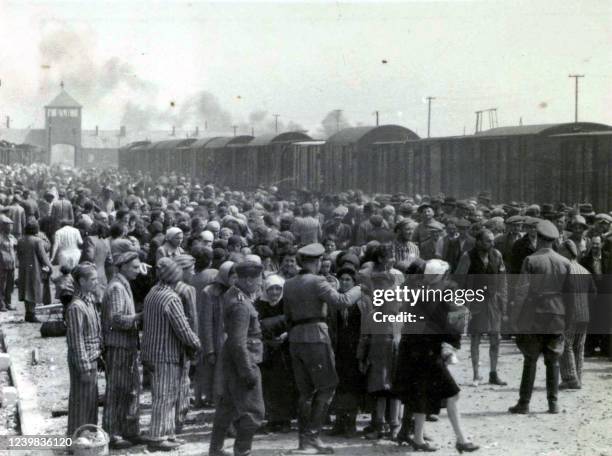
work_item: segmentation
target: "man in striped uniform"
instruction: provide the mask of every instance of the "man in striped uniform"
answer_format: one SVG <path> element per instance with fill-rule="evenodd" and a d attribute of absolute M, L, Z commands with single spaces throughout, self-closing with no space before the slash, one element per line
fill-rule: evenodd
<path fill-rule="evenodd" d="M 182 254 L 172 258 L 183 271 L 183 277 L 177 284 L 174 289 L 180 297 L 184 312 L 191 328 L 195 334 L 198 334 L 198 321 L 196 305 L 196 291 L 194 287 L 189 284 L 193 276 L 195 260 L 191 255 Z M 191 360 L 186 359 L 183 365 L 183 369 L 181 379 L 181 387 L 179 393 L 179 402 L 177 407 L 176 424 L 176 431 L 180 433 L 181 431 L 190 406 L 190 383 L 189 372 L 192 364 Z"/>
<path fill-rule="evenodd" d="M 152 373 L 152 406 L 150 436 L 152 441 L 148 448 L 153 451 L 169 451 L 178 447 L 183 442 L 175 437 L 175 420 L 180 388 L 183 365 L 187 357 L 193 358 L 201 347 L 198 337 L 190 327 L 179 296 L 174 289 L 183 276 L 183 272 L 177 264 L 169 258 L 161 258 L 157 265 L 157 275 L 159 282 L 146 296 L 144 306 L 142 359 Z"/>
<path fill-rule="evenodd" d="M 105 404 L 103 416 L 103 427 L 111 437 L 110 447 L 115 449 L 126 448 L 136 443 L 140 443 L 140 434 L 139 419 L 140 377 L 138 367 L 138 358 L 139 340 L 138 327 L 142 319 L 142 314 L 135 311 L 134 301 L 129 281 L 134 279 L 140 274 L 140 263 L 137 252 L 129 251 L 115 255 L 114 264 L 117 270 L 106 289 L 102 303 L 102 325 L 105 345 L 106 377 L 106 385 Z"/>
<path fill-rule="evenodd" d="M 263 265 L 250 259 L 236 265 L 237 283 L 229 289 L 223 297 L 223 311 L 224 325 L 227 335 L 222 357 L 224 381 L 222 395 L 215 414 L 208 456 L 224 456 L 228 454 L 223 450 L 224 438 L 232 422 L 236 425 L 236 438 L 234 444 L 234 456 L 250 456 L 253 437 L 256 431 L 262 424 L 265 412 L 260 371 L 258 364 L 262 362 L 263 354 L 262 337 L 258 314 L 253 305 L 255 294 L 261 287 Z"/>
<path fill-rule="evenodd" d="M 415 243 L 411 241 L 414 231 L 417 227 L 417 223 L 410 219 L 403 219 L 395 225 L 396 240 L 393 243 L 393 249 L 396 262 L 404 262 L 411 263 L 420 256 L 419 248 Z"/>
<path fill-rule="evenodd" d="M 97 271 L 94 264 L 88 263 L 82 263 L 76 267 L 73 273 L 76 286 L 74 297 L 68 307 L 66 316 L 67 330 L 68 362 L 70 381 L 70 387 L 68 411 L 68 435 L 72 436 L 77 428 L 85 424 L 98 424 L 98 395 L 97 372 L 102 350 L 102 331 L 99 317 L 94 304 L 95 297 L 94 293 L 97 288 Z"/>

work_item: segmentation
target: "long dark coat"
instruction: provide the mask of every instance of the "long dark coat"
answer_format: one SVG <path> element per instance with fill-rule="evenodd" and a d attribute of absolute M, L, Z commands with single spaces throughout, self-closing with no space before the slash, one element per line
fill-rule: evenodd
<path fill-rule="evenodd" d="M 283 300 L 274 306 L 267 302 L 260 299 L 255 304 L 263 334 L 264 352 L 264 360 L 260 367 L 262 375 L 263 391 L 267 419 L 271 422 L 288 421 L 294 418 L 297 398 L 288 340 L 280 341 L 279 336 L 288 330 L 284 317 Z"/>
<path fill-rule="evenodd" d="M 27 235 L 18 240 L 17 251 L 17 255 L 19 263 L 19 276 L 18 280 L 19 300 L 37 303 L 43 302 L 44 293 L 43 276 L 42 266 L 52 267 L 44 248 L 44 241 L 37 237 L 31 235 Z"/>

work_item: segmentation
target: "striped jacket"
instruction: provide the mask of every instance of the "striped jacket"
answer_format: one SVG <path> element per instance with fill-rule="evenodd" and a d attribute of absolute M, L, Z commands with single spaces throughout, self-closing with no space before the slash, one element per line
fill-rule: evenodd
<path fill-rule="evenodd" d="M 133 296 L 129 282 L 121 273 L 117 272 L 113 277 L 105 291 L 102 303 L 102 324 L 105 346 L 112 347 L 119 347 L 129 349 L 137 349 L 139 341 L 139 336 L 137 326 Z"/>
<path fill-rule="evenodd" d="M 84 373 L 97 367 L 97 360 L 101 355 L 103 342 L 103 338 L 99 316 L 94 305 L 94 298 L 91 294 L 86 296 L 77 291 L 74 296 L 72 301 L 68 307 L 66 316 L 67 330 L 68 359 L 74 363 L 80 373 Z"/>
<path fill-rule="evenodd" d="M 185 315 L 189 323 L 190 328 L 198 335 L 198 320 L 196 300 L 196 291 L 194 287 L 184 282 L 180 281 L 175 287 L 175 291 L 180 297 Z"/>
<path fill-rule="evenodd" d="M 573 305 L 569 309 L 570 319 L 571 323 L 584 323 L 589 322 L 590 317 L 589 312 L 589 302 L 596 297 L 597 291 L 594 280 L 590 272 L 576 261 L 570 261 L 570 271 L 572 283 L 572 289 L 575 290 L 575 297 L 573 301 Z"/>
<path fill-rule="evenodd" d="M 172 288 L 164 284 L 156 284 L 147 295 L 144 302 L 143 333 L 142 358 L 144 362 L 155 363 L 181 363 L 186 350 L 197 351 L 201 348 L 200 342 L 197 336 L 191 328 L 184 312 L 180 297 Z"/>

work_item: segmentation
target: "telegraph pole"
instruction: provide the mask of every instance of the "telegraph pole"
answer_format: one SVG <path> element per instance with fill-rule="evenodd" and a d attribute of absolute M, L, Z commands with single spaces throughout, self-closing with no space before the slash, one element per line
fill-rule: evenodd
<path fill-rule="evenodd" d="M 376 118 L 376 122 L 375 125 L 378 126 L 379 126 L 379 112 L 378 110 L 374 112 Z"/>
<path fill-rule="evenodd" d="M 435 97 L 428 96 L 426 99 L 427 99 L 428 103 L 428 112 L 427 131 L 427 136 L 429 139 L 430 135 L 431 115 L 431 101 L 435 99 Z"/>
<path fill-rule="evenodd" d="M 340 109 L 336 110 L 336 119 L 337 133 L 340 129 L 339 127 L 340 125 L 340 118 L 342 111 L 343 110 Z"/>
<path fill-rule="evenodd" d="M 275 118 L 275 132 L 278 133 L 278 117 L 281 115 L 277 114 L 273 114 L 273 115 Z"/>
<path fill-rule="evenodd" d="M 579 82 L 579 78 L 584 78 L 585 76 L 586 75 L 582 75 L 575 74 L 567 76 L 575 79 L 575 123 L 579 122 L 578 121 L 578 102 Z"/>
<path fill-rule="evenodd" d="M 234 138 L 236 136 L 237 126 L 233 125 L 235 126 L 232 126 L 233 130 L 233 134 Z"/>

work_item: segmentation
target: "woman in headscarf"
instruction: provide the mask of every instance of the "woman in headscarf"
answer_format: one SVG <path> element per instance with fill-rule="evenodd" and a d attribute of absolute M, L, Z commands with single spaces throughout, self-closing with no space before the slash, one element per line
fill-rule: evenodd
<path fill-rule="evenodd" d="M 380 307 L 372 307 L 367 319 L 367 324 L 360 329 L 362 334 L 359 344 L 357 356 L 360 362 L 362 372 L 367 376 L 367 391 L 376 398 L 376 410 L 373 416 L 373 430 L 365 436 L 369 439 L 381 439 L 387 432 L 387 426 L 391 438 L 396 439 L 400 429 L 401 402 L 392 391 L 392 386 L 397 360 L 397 353 L 401 336 L 401 324 L 386 320 L 382 321 L 375 319 L 375 313 L 379 313 L 385 316 L 397 315 L 399 311 L 399 302 L 395 300 L 385 300 Z M 380 244 L 372 249 L 371 256 L 372 262 L 365 267 L 361 272 L 362 281 L 367 295 L 371 298 L 388 290 L 392 290 L 403 283 L 403 276 L 399 271 L 392 269 L 393 257 L 393 251 L 390 244 Z M 389 422 L 384 423 L 387 417 Z"/>
<path fill-rule="evenodd" d="M 264 400 L 267 420 L 267 430 L 271 432 L 291 432 L 291 419 L 295 416 L 296 393 L 287 337 L 287 325 L 284 315 L 283 302 L 282 298 L 285 279 L 275 274 L 269 276 L 265 279 L 262 296 L 255 303 L 255 307 L 258 313 L 263 334 L 264 350 L 264 361 L 260 366 L 261 370 Z"/>
<path fill-rule="evenodd" d="M 214 282 L 204 288 L 198 301 L 199 306 L 197 310 L 199 321 L 198 327 L 203 349 L 202 356 L 203 367 L 208 376 L 202 380 L 199 387 L 206 397 L 205 404 L 211 406 L 218 401 L 219 395 L 222 391 L 222 364 L 219 360 L 225 339 L 223 317 L 222 300 L 224 293 L 237 281 L 237 276 L 234 270 L 235 263 L 227 261 L 221 264 Z"/>
<path fill-rule="evenodd" d="M 83 240 L 80 231 L 72 226 L 72 221 L 67 219 L 61 221 L 61 227 L 55 234 L 54 242 L 52 250 L 51 259 L 52 263 L 56 261 L 61 266 L 66 266 L 72 270 L 79 262 L 81 255 L 80 247 L 83 245 Z"/>
<path fill-rule="evenodd" d="M 436 447 L 424 440 L 424 422 L 427 414 L 438 414 L 443 403 L 446 399 L 447 412 L 457 439 L 456 447 L 459 452 L 474 452 L 480 448 L 466 439 L 462 429 L 458 403 L 460 389 L 449 371 L 442 354 L 442 344 L 447 343 L 459 348 L 461 333 L 449 325 L 449 313 L 456 309 L 455 305 L 442 299 L 434 298 L 427 300 L 420 300 L 413 308 L 413 312 L 423 317 L 418 322 L 405 326 L 399 349 L 398 361 L 394 384 L 394 391 L 414 416 L 414 436 L 405 440 L 417 451 L 437 451 Z M 440 296 L 446 291 L 451 290 L 456 286 L 448 279 L 450 265 L 440 259 L 428 260 L 425 266 L 423 279 L 425 287 L 424 291 L 441 291 Z"/>
<path fill-rule="evenodd" d="M 164 257 L 172 258 L 179 255 L 184 254 L 184 252 L 181 246 L 184 238 L 184 232 L 179 228 L 175 227 L 167 228 L 164 244 L 157 249 L 156 256 L 156 264 L 158 260 Z"/>
<path fill-rule="evenodd" d="M 336 392 L 334 406 L 336 413 L 336 420 L 330 435 L 340 435 L 350 438 L 356 436 L 356 420 L 359 409 L 363 402 L 365 390 L 365 378 L 359 368 L 359 363 L 357 359 L 357 353 L 362 324 L 369 313 L 369 302 L 363 297 L 357 304 L 346 309 L 337 310 L 336 325 L 337 338 L 335 351 L 336 361 L 336 368 L 339 378 L 339 382 Z M 339 284 L 339 292 L 343 293 L 356 286 L 356 270 L 351 264 L 347 263 L 337 273 Z"/>

